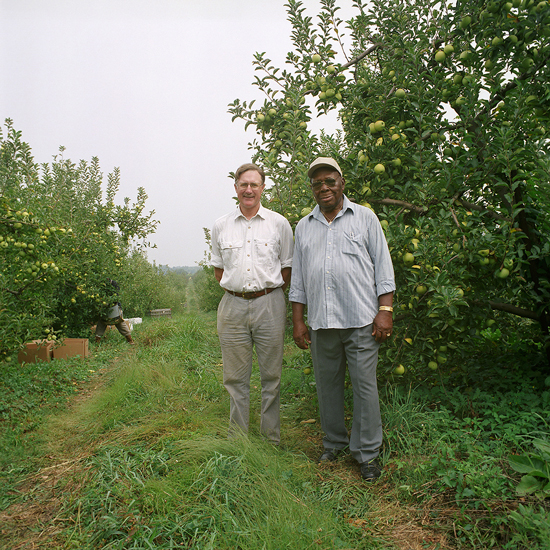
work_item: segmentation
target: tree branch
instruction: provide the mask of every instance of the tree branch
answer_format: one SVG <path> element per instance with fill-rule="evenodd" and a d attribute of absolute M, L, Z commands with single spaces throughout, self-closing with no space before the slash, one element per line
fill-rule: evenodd
<path fill-rule="evenodd" d="M 354 58 L 347 63 L 341 66 L 341 70 L 346 69 L 356 64 L 363 59 L 368 55 L 377 49 L 382 47 L 382 44 L 377 43 L 372 46 L 367 50 L 363 52 L 359 55 Z"/>
<path fill-rule="evenodd" d="M 506 216 L 504 216 L 493 211 L 476 204 L 468 202 L 462 199 L 456 199 L 462 206 L 471 210 L 475 210 L 484 214 L 493 219 L 498 220 L 507 221 L 511 222 L 513 220 Z"/>
<path fill-rule="evenodd" d="M 540 316 L 534 311 L 501 302 L 497 302 L 490 300 L 486 302 L 471 300 L 470 303 L 474 305 L 489 305 L 491 309 L 501 311 L 525 318 L 533 319 L 534 320 L 540 322 Z"/>
<path fill-rule="evenodd" d="M 383 199 L 376 199 L 370 200 L 371 203 L 388 205 L 395 206 L 399 206 L 412 211 L 419 214 L 423 214 L 429 209 L 426 207 L 420 207 L 404 201 L 387 198 Z"/>

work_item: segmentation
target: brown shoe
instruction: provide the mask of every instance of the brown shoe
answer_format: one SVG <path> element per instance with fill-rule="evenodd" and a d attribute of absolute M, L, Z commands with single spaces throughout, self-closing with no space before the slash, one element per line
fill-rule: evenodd
<path fill-rule="evenodd" d="M 95 338 L 95 342 L 98 343 L 101 341 L 101 337 L 97 336 Z"/>
<path fill-rule="evenodd" d="M 131 336 L 126 336 L 126 339 L 129 344 L 134 345 L 135 345 L 135 343 L 132 338 Z"/>

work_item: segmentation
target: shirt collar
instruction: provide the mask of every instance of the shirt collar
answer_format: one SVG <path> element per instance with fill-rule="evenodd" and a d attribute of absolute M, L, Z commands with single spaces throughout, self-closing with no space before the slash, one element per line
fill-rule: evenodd
<path fill-rule="evenodd" d="M 341 211 L 336 215 L 335 220 L 339 217 L 344 215 L 345 212 L 349 209 L 352 213 L 356 213 L 355 212 L 356 205 L 349 200 L 344 194 L 343 197 L 343 203 Z M 326 223 L 326 219 L 320 209 L 319 205 L 316 205 L 312 212 L 306 216 L 310 219 L 314 218 L 318 220 Z"/>
<path fill-rule="evenodd" d="M 259 217 L 263 219 L 265 219 L 265 207 L 260 203 L 258 212 L 256 213 L 257 214 L 250 219 L 254 219 L 254 217 Z M 241 217 L 246 220 L 247 219 L 243 214 L 241 210 L 239 205 L 238 204 L 235 210 L 234 218 L 235 220 Z"/>

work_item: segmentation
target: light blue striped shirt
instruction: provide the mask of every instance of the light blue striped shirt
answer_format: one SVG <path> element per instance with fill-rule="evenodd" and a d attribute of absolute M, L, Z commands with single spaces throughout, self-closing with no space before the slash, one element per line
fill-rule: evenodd
<path fill-rule="evenodd" d="M 307 304 L 308 325 L 314 330 L 330 328 L 358 328 L 371 324 L 378 312 L 378 296 L 395 291 L 393 266 L 384 233 L 377 217 L 370 209 L 353 203 L 344 196 L 343 208 L 332 222 L 328 223 L 318 206 L 298 223 L 295 232 L 295 243 L 289 301 Z"/>

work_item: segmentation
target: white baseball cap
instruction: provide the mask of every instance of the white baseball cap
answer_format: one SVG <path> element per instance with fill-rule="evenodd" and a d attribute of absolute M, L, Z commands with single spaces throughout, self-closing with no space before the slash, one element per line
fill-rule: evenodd
<path fill-rule="evenodd" d="M 343 173 L 340 167 L 337 162 L 333 158 L 329 157 L 319 157 L 312 162 L 308 170 L 307 174 L 310 179 L 315 171 L 319 168 L 324 167 L 329 167 L 337 170 L 341 176 Z"/>

